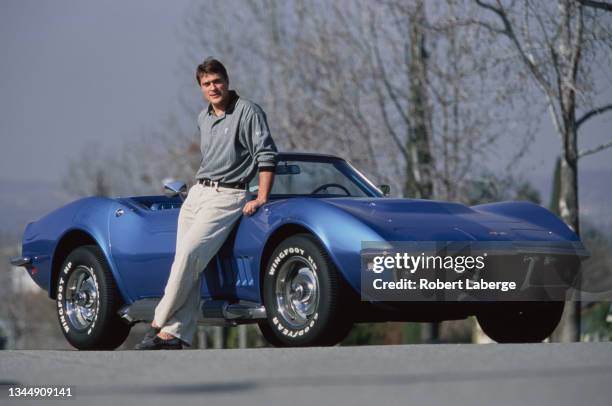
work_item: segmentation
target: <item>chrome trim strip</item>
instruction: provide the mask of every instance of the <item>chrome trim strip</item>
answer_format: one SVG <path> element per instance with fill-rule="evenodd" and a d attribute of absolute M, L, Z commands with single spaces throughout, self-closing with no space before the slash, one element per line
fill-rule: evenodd
<path fill-rule="evenodd" d="M 200 308 L 199 323 L 211 325 L 234 325 L 244 323 L 251 323 L 257 320 L 266 318 L 266 311 L 264 306 L 254 302 L 246 301 L 242 301 L 230 304 L 224 300 L 219 300 L 211 301 L 201 301 Z M 130 305 L 123 306 L 118 312 L 119 316 L 127 322 L 132 324 L 141 321 L 152 321 L 155 309 L 160 299 L 156 297 L 138 300 Z"/>
<path fill-rule="evenodd" d="M 24 266 L 31 265 L 32 263 L 32 259 L 29 257 L 20 257 L 22 256 L 18 257 L 11 258 L 10 263 L 14 266 Z"/>

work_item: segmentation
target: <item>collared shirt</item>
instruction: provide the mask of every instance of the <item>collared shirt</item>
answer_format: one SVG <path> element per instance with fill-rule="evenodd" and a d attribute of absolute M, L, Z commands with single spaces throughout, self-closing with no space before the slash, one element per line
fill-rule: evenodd
<path fill-rule="evenodd" d="M 198 127 L 200 131 L 202 160 L 196 175 L 196 179 L 206 178 L 227 183 L 238 183 L 249 182 L 255 174 L 258 168 L 275 168 L 277 156 L 277 149 L 271 137 L 265 114 L 257 104 L 239 97 L 234 91 L 230 91 L 230 99 L 223 115 L 216 116 L 211 104 L 198 115 Z"/>

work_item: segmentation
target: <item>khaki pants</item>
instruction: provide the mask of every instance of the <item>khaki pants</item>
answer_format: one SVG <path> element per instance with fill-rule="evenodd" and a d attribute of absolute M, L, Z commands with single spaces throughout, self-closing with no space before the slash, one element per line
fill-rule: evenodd
<path fill-rule="evenodd" d="M 181 207 L 178 219 L 176 251 L 168 281 L 165 288 L 164 295 L 155 310 L 154 322 L 158 326 L 162 327 L 162 331 L 173 335 L 190 345 L 197 327 L 200 310 L 200 289 L 201 273 L 223 244 L 242 213 L 242 209 L 247 201 L 247 192 L 243 190 L 209 186 L 196 183 L 189 191 L 188 195 Z"/>

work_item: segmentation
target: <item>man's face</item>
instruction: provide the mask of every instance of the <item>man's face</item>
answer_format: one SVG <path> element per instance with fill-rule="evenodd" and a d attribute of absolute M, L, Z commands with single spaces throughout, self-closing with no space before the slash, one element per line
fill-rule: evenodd
<path fill-rule="evenodd" d="M 204 74 L 200 79 L 200 84 L 202 92 L 208 102 L 214 105 L 222 105 L 226 103 L 229 97 L 228 82 L 219 74 L 214 73 L 210 74 Z"/>

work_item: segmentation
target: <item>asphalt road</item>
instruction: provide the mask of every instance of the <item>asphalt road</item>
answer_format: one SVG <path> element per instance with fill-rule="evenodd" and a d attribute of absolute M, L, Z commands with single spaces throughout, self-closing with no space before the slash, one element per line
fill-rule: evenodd
<path fill-rule="evenodd" d="M 196 350 L 147 352 L 127 351 L 101 352 L 53 351 L 0 351 L 0 404 L 93 405 L 170 405 L 174 404 L 225 405 L 255 404 L 274 405 L 469 405 L 489 404 L 500 405 L 612 405 L 612 343 L 577 343 L 579 344 L 485 345 L 416 345 L 288 349 Z M 71 388 L 72 398 L 39 399 L 9 398 L 9 387 L 54 386 Z"/>

